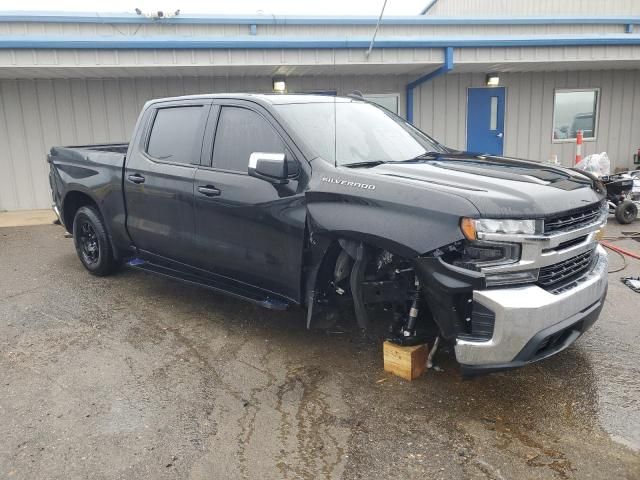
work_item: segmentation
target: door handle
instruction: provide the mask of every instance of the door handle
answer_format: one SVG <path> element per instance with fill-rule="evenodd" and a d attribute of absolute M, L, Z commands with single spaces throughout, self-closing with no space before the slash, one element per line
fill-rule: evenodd
<path fill-rule="evenodd" d="M 497 137 L 499 138 L 503 138 L 503 134 L 504 133 L 500 132 L 498 134 L 497 132 Z"/>
<path fill-rule="evenodd" d="M 129 181 L 130 181 L 136 184 L 141 184 L 145 182 L 145 177 L 141 175 L 136 173 L 128 176 Z"/>
<path fill-rule="evenodd" d="M 209 185 L 205 185 L 207 186 L 198 186 L 197 188 L 198 192 L 206 196 L 212 197 L 215 196 L 219 196 L 221 193 L 221 191 L 213 186 Z"/>

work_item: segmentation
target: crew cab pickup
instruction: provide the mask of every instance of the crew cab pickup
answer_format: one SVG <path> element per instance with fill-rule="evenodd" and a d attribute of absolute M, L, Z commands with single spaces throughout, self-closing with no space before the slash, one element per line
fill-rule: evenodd
<path fill-rule="evenodd" d="M 359 327 L 366 330 L 380 311 L 387 317 L 390 339 L 401 344 L 418 344 L 437 335 L 453 344 L 464 374 L 470 375 L 521 366 L 550 356 L 566 348 L 594 323 L 602 308 L 607 289 L 607 255 L 596 239 L 607 220 L 606 190 L 596 178 L 574 170 L 535 162 L 450 150 L 389 111 L 358 98 L 303 95 L 226 95 L 192 96 L 154 100 L 144 105 L 129 144 L 53 147 L 48 157 L 54 210 L 73 237 L 78 256 L 90 274 L 107 275 L 122 263 L 239 297 L 275 310 L 303 306 L 310 329 L 329 323 L 347 302 Z"/>

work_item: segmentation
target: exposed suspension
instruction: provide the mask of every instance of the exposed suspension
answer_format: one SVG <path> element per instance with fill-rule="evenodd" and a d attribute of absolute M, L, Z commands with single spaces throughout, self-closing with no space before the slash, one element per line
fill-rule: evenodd
<path fill-rule="evenodd" d="M 410 303 L 408 314 L 399 312 L 397 316 L 399 321 L 395 321 L 391 326 L 389 335 L 387 337 L 388 340 L 400 345 L 418 345 L 426 342 L 426 336 L 418 334 L 417 329 L 417 323 L 420 311 L 420 306 L 422 291 L 420 281 L 416 274 L 414 276 L 413 288 L 408 292 L 408 299 Z"/>

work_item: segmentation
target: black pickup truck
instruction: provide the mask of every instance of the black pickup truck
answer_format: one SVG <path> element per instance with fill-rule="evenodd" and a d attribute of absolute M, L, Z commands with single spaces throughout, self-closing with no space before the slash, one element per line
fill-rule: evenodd
<path fill-rule="evenodd" d="M 79 258 L 90 273 L 106 276 L 122 263 L 233 295 L 273 309 L 304 306 L 308 328 L 327 323 L 338 305 L 351 304 L 359 327 L 369 329 L 373 311 L 386 313 L 390 339 L 402 344 L 416 344 L 435 334 L 455 344 L 455 355 L 467 375 L 526 365 L 563 350 L 593 324 L 602 308 L 607 288 L 607 256 L 596 238 L 608 219 L 604 187 L 597 179 L 576 171 L 528 161 L 450 150 L 389 111 L 357 98 L 298 95 L 235 95 L 190 96 L 149 101 L 142 111 L 129 144 L 53 147 L 48 157 L 54 209 L 74 240 Z"/>

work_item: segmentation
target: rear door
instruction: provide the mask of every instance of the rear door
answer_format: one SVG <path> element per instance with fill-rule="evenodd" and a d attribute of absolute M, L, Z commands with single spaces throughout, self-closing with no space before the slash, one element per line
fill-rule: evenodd
<path fill-rule="evenodd" d="M 255 104 L 237 100 L 214 104 L 214 109 L 219 108 L 218 116 L 211 114 L 206 137 L 215 137 L 211 155 L 197 171 L 195 179 L 195 225 L 197 249 L 202 268 L 299 301 L 306 208 L 305 210 L 303 188 L 306 183 L 306 171 L 301 169 L 298 177 L 288 180 L 286 184 L 277 185 L 248 175 L 249 155 L 254 152 L 285 153 L 290 161 L 298 162 L 302 157 L 283 130 L 265 109 Z"/>
<path fill-rule="evenodd" d="M 124 187 L 127 211 L 127 229 L 135 245 L 142 250 L 167 258 L 186 263 L 193 261 L 194 223 L 194 204 L 193 181 L 201 154 L 205 124 L 211 104 L 211 100 L 170 102 L 156 104 L 147 110 L 135 139 L 135 143 L 127 160 L 124 175 Z"/>

